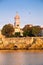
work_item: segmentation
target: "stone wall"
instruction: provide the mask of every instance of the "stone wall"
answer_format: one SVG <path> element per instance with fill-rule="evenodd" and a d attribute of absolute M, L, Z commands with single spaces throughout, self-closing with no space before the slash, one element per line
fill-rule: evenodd
<path fill-rule="evenodd" d="M 2 37 L 4 38 L 0 38 L 0 49 L 43 49 L 43 37 L 19 37 L 15 38 L 17 37 L 13 38 L 8 38 Z"/>

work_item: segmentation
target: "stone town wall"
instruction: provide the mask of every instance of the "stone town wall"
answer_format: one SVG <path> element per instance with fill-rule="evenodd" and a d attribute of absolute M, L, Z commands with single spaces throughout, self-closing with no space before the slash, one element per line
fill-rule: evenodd
<path fill-rule="evenodd" d="M 2 37 L 4 38 L 0 38 L 0 49 L 15 49 L 15 47 L 18 49 L 43 49 L 43 37 L 19 37 L 15 38 L 17 37 L 13 38 L 8 38 Z"/>

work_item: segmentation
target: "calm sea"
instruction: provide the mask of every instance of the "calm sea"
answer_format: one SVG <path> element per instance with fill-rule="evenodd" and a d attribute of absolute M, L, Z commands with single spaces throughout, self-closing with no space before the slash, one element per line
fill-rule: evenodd
<path fill-rule="evenodd" d="M 29 50 L 27 51 L 15 51 L 11 52 L 13 51 L 4 52 L 0 52 L 0 65 L 43 65 L 43 52 L 29 52 Z"/>

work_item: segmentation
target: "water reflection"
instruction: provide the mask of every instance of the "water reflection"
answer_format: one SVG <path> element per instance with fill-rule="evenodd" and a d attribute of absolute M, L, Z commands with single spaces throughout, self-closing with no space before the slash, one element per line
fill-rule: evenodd
<path fill-rule="evenodd" d="M 10 52 L 6 53 L 1 53 L 0 51 L 0 65 L 43 65 L 43 53 L 36 53 L 24 52 L 14 52 L 8 53 Z"/>

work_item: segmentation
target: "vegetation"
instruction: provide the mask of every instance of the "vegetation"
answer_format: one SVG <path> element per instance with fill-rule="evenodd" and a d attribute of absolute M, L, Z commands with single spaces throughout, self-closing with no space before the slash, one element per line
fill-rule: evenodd
<path fill-rule="evenodd" d="M 25 38 L 23 42 L 21 41 L 18 43 L 18 41 L 17 41 L 16 42 L 14 41 L 15 42 L 11 41 L 11 42 L 9 42 L 7 41 L 7 42 L 3 42 L 3 39 L 2 38 L 0 38 L 0 49 L 9 49 L 10 50 L 12 49 L 12 50 L 14 49 L 14 50 L 17 50 L 17 49 L 43 49 L 43 40 L 41 40 L 42 38 L 41 39 L 40 38 L 35 38 L 35 39 L 34 38 L 32 44 L 29 43 L 30 41 L 29 42 L 25 41 Z M 29 25 L 25 25 L 23 29 L 23 37 L 27 37 L 27 36 L 33 37 L 33 36 L 36 37 L 41 35 L 41 29 L 40 26 L 32 26 L 31 28 Z M 2 30 L 1 30 L 2 35 L 6 36 L 6 37 L 21 37 L 21 35 L 20 32 L 16 32 L 14 33 L 14 29 L 12 24 L 8 24 L 3 26 Z M 5 46 L 4 43 L 9 43 Z M 18 43 L 18 45 L 16 45 Z M 18 38 L 17 38 L 18 39 Z M 25 42 L 24 41 L 25 41 Z M 28 44 L 27 44 L 28 43 Z M 19 47 L 18 47 L 19 46 Z"/>
<path fill-rule="evenodd" d="M 14 37 L 20 37 L 20 32 L 15 32 Z"/>
<path fill-rule="evenodd" d="M 23 36 L 26 37 L 27 36 L 31 36 L 31 27 L 28 26 L 30 25 L 25 25 L 23 29 L 24 33 L 23 31 Z"/>
<path fill-rule="evenodd" d="M 1 33 L 7 37 L 9 37 L 13 35 L 14 29 L 12 25 L 10 24 L 6 24 L 8 25 L 4 25 L 1 32 L 3 32 Z"/>
<path fill-rule="evenodd" d="M 32 34 L 34 34 L 34 36 L 40 36 L 41 30 L 40 26 L 33 26 L 32 29 Z"/>
<path fill-rule="evenodd" d="M 31 37 L 34 36 L 37 37 L 35 36 L 40 36 L 41 32 L 41 30 L 40 26 L 37 26 L 29 27 L 29 25 L 26 25 L 23 29 L 24 33 L 23 31 L 23 36 L 26 36 L 24 37 L 29 36 Z"/>
<path fill-rule="evenodd" d="M 23 28 L 23 36 L 26 37 L 28 36 L 33 37 L 41 36 L 41 30 L 40 26 L 34 26 L 30 27 L 29 25 L 25 25 Z M 15 34 L 12 33 L 14 33 L 14 29 L 12 24 L 6 24 L 8 25 L 4 25 L 1 32 L 3 32 L 1 33 L 7 37 L 21 37 L 20 32 L 15 32 Z"/>

